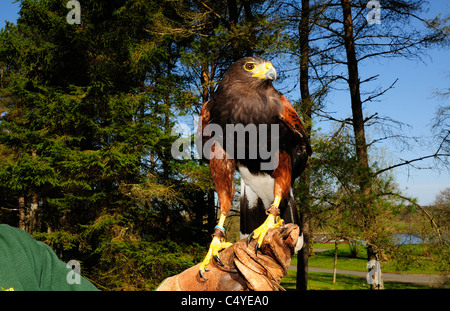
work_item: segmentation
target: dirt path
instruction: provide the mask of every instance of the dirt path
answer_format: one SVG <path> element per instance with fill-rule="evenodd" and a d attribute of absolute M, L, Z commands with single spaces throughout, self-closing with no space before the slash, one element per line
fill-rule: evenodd
<path fill-rule="evenodd" d="M 411 284 L 423 285 L 436 286 L 441 282 L 442 278 L 439 274 L 423 274 L 401 273 L 387 273 L 383 272 L 383 278 L 384 282 L 413 283 Z M 351 275 L 366 278 L 367 272 L 361 271 L 344 270 L 338 269 L 336 274 Z M 333 273 L 332 269 L 309 267 L 309 272 Z M 297 270 L 297 266 L 290 266 L 289 269 L 292 270 Z"/>

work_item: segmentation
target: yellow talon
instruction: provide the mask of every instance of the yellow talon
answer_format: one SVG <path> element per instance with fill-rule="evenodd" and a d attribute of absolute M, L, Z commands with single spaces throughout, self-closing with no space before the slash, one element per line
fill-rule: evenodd
<path fill-rule="evenodd" d="M 208 271 L 206 268 L 208 265 L 212 257 L 213 258 L 214 257 L 221 263 L 219 259 L 218 260 L 218 255 L 219 251 L 228 247 L 232 245 L 232 243 L 226 242 L 221 242 L 219 238 L 215 236 L 212 241 L 210 245 L 210 247 L 206 256 L 200 265 L 199 270 L 199 272 L 201 277 L 206 279 L 203 273 L 204 272 Z"/>
<path fill-rule="evenodd" d="M 199 267 L 199 273 L 202 278 L 207 279 L 203 273 L 208 271 L 206 268 L 210 262 L 211 258 L 215 258 L 218 264 L 223 266 L 223 264 L 220 260 L 218 256 L 219 251 L 228 247 L 232 245 L 232 243 L 228 243 L 223 241 L 223 237 L 225 233 L 225 229 L 223 227 L 225 221 L 226 215 L 221 214 L 218 224 L 215 228 L 215 232 L 213 236 L 213 239 L 210 245 L 210 247 L 206 256 L 202 262 Z M 218 235 L 215 234 L 219 231 Z"/>
<path fill-rule="evenodd" d="M 251 239 L 258 239 L 255 248 L 255 254 L 257 249 L 261 246 L 266 235 L 269 229 L 278 227 L 283 225 L 284 221 L 278 216 L 279 213 L 278 207 L 281 201 L 281 196 L 276 196 L 272 205 L 270 209 L 268 210 L 269 214 L 267 218 L 263 224 L 252 232 L 249 236 L 247 240 L 247 245 L 250 243 Z"/>
<path fill-rule="evenodd" d="M 258 239 L 257 241 L 257 245 L 255 249 L 255 252 L 258 247 L 262 245 L 264 239 L 269 229 L 278 227 L 283 225 L 284 221 L 278 216 L 276 218 L 271 214 L 269 214 L 269 215 L 265 221 L 261 226 L 254 230 L 251 236 L 254 239 Z"/>

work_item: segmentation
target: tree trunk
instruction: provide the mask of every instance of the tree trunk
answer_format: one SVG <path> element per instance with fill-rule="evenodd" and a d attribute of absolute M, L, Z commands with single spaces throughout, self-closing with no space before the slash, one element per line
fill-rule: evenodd
<path fill-rule="evenodd" d="M 303 210 L 300 219 L 302 228 L 301 228 L 303 236 L 304 242 L 302 249 L 298 252 L 296 286 L 296 290 L 307 290 L 308 280 L 308 264 L 310 249 L 310 224 L 309 217 Z"/>
<path fill-rule="evenodd" d="M 353 23 L 351 11 L 351 4 L 350 0 L 341 0 L 343 13 L 344 35 L 344 43 L 346 51 L 348 74 L 348 81 L 351 99 L 351 104 L 353 120 L 353 125 L 355 140 L 355 149 L 358 161 L 358 182 L 362 197 L 360 208 L 363 210 L 370 210 L 371 183 L 371 179 L 368 158 L 367 145 L 365 137 L 365 133 L 364 122 L 360 92 L 360 83 L 358 71 L 358 62 L 356 56 L 355 42 L 353 32 Z M 374 260 L 378 260 L 378 255 L 379 251 L 375 251 L 374 247 L 368 247 L 367 251 L 368 257 L 368 261 Z M 367 216 L 365 220 L 367 229 L 374 225 L 373 220 L 373 215 L 368 211 Z M 372 289 L 383 289 L 383 284 L 381 274 L 381 269 L 379 269 L 379 278 L 381 281 L 379 285 L 372 284 Z"/>
<path fill-rule="evenodd" d="M 27 232 L 28 232 L 28 213 L 26 209 L 24 196 L 20 196 L 18 199 L 19 219 L 19 228 Z"/>
<path fill-rule="evenodd" d="M 355 42 L 353 34 L 353 24 L 351 12 L 351 5 L 350 0 L 341 0 L 343 12 L 344 30 L 344 42 L 346 51 L 348 72 L 348 81 L 351 99 L 351 104 L 353 120 L 353 125 L 355 140 L 355 145 L 356 153 L 359 164 L 358 177 L 358 181 L 361 191 L 367 198 L 370 191 L 369 168 L 368 160 L 367 145 L 365 137 L 364 121 L 362 107 L 362 103 L 360 93 L 360 84 L 358 70 L 358 62 L 356 57 Z"/>
<path fill-rule="evenodd" d="M 368 262 L 367 266 L 368 270 L 368 281 L 370 285 L 372 290 L 377 290 L 384 289 L 384 283 L 380 263 L 382 256 L 381 251 L 375 246 L 370 244 L 367 246 Z"/>
<path fill-rule="evenodd" d="M 214 232 L 214 228 L 217 223 L 216 211 L 215 200 L 215 190 L 212 189 L 208 191 L 207 197 L 207 201 L 206 203 L 208 207 L 208 212 L 207 217 L 208 221 L 207 228 L 207 232 Z"/>
<path fill-rule="evenodd" d="M 310 11 L 309 0 L 302 0 L 302 4 L 301 19 L 299 25 L 300 49 L 300 91 L 302 103 L 301 106 L 301 115 L 305 125 L 305 129 L 309 139 L 310 138 L 311 128 L 312 102 L 309 89 L 309 76 L 308 72 L 309 52 L 309 21 Z M 310 202 L 309 198 L 310 188 L 310 181 L 308 165 L 300 178 L 300 182 L 302 186 L 302 200 L 300 206 L 300 214 L 301 228 L 304 240 L 303 248 L 298 252 L 297 271 L 297 277 L 296 290 L 307 290 L 308 276 L 308 264 L 310 249 L 310 239 L 311 235 L 310 228 Z"/>
<path fill-rule="evenodd" d="M 27 232 L 31 234 L 33 232 L 39 231 L 39 227 L 40 223 L 39 218 L 39 204 L 38 195 L 34 192 L 36 191 L 30 191 L 31 203 L 30 209 L 28 211 L 26 208 L 27 226 Z M 33 158 L 34 162 L 36 159 L 37 155 L 35 150 L 32 150 L 31 154 Z"/>
<path fill-rule="evenodd" d="M 208 64 L 205 62 L 201 67 L 201 72 L 200 79 L 202 91 L 201 92 L 202 100 L 202 104 L 206 103 L 209 99 L 210 78 L 210 74 Z"/>
<path fill-rule="evenodd" d="M 338 250 L 338 242 L 336 236 L 335 238 L 335 247 L 334 262 L 333 275 L 333 279 L 332 284 L 335 284 L 336 282 L 337 266 Z"/>
<path fill-rule="evenodd" d="M 39 231 L 39 222 L 39 217 L 38 200 L 38 196 L 34 193 L 32 193 L 31 198 L 31 209 L 29 215 L 29 233 L 37 231 Z"/>

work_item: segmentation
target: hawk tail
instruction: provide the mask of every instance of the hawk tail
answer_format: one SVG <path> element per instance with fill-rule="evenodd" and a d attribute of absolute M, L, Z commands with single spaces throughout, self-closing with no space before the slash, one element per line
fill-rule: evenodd
<path fill-rule="evenodd" d="M 263 223 L 267 217 L 266 212 L 265 214 L 266 209 L 264 203 L 250 187 L 246 185 L 243 179 L 241 179 L 241 185 L 240 208 L 240 234 L 241 238 L 243 238 L 251 233 Z"/>

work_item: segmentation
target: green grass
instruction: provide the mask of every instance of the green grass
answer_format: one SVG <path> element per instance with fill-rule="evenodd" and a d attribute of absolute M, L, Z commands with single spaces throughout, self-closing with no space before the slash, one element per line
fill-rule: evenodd
<path fill-rule="evenodd" d="M 439 260 L 432 260 L 431 255 L 427 253 L 425 245 L 403 245 L 401 248 L 409 251 L 417 256 L 415 260 L 408 263 L 392 260 L 382 261 L 381 266 L 383 272 L 410 273 L 438 273 Z M 368 289 L 369 286 L 364 277 L 337 274 L 336 284 L 332 284 L 332 273 L 309 272 L 308 277 L 308 289 L 313 290 L 347 290 Z M 338 244 L 338 259 L 337 266 L 338 270 L 367 271 L 367 256 L 366 249 L 362 246 L 358 246 L 356 257 L 350 257 L 350 249 L 348 244 Z M 309 266 L 322 268 L 333 269 L 334 261 L 334 244 L 322 244 L 316 243 L 313 248 L 330 249 L 322 252 L 316 252 L 315 255 L 309 258 Z M 384 282 L 385 289 L 426 289 L 431 287 L 404 283 Z M 289 270 L 287 275 L 282 280 L 281 285 L 288 290 L 294 290 L 296 282 L 296 270 Z M 297 256 L 293 255 L 290 265 L 297 265 Z"/>
<path fill-rule="evenodd" d="M 350 258 L 350 249 L 348 244 L 339 244 L 338 247 L 338 262 L 337 260 L 338 269 L 345 270 L 366 271 L 367 261 L 367 255 L 366 250 L 362 247 L 358 247 L 357 258 Z M 314 248 L 329 248 L 331 249 L 326 251 L 320 252 L 316 252 L 315 255 L 309 258 L 309 266 L 314 267 L 326 268 L 333 269 L 334 263 L 334 244 L 322 244 L 316 245 L 315 243 Z"/>
<path fill-rule="evenodd" d="M 339 244 L 338 247 L 338 269 L 345 270 L 366 271 L 367 259 L 367 254 L 362 247 L 358 248 L 357 258 L 351 258 L 349 248 L 347 244 Z M 327 248 L 331 249 L 326 251 L 320 252 L 316 252 L 315 255 L 309 258 L 309 266 L 314 267 L 333 269 L 334 263 L 334 244 L 314 244 L 314 248 Z M 291 265 L 297 265 L 297 257 L 298 256 L 294 255 L 291 261 Z"/>
<path fill-rule="evenodd" d="M 354 276 L 341 275 L 337 275 L 337 280 L 336 284 L 332 284 L 332 273 L 326 273 L 310 272 L 308 275 L 308 290 L 348 290 L 365 289 L 369 289 L 369 285 L 365 281 L 363 278 Z M 281 284 L 286 290 L 295 290 L 296 282 L 296 271 L 292 270 L 288 270 L 288 274 L 282 279 Z"/>
<path fill-rule="evenodd" d="M 308 275 L 308 290 L 354 290 L 369 289 L 369 285 L 364 278 L 356 276 L 344 275 L 337 275 L 336 283 L 332 285 L 332 273 L 326 273 L 310 272 Z M 286 290 L 295 290 L 296 280 L 296 271 L 292 270 L 288 270 L 288 274 L 282 279 L 281 284 Z M 384 282 L 385 289 L 427 289 L 431 287 L 402 283 Z"/>
<path fill-rule="evenodd" d="M 426 248 L 422 245 L 403 245 L 401 247 L 414 253 L 420 259 L 416 259 L 409 261 L 405 261 L 401 262 L 393 260 L 381 261 L 381 267 L 383 272 L 408 273 L 439 273 L 440 260 L 432 260 L 432 257 L 426 252 Z M 341 270 L 366 271 L 367 259 L 366 249 L 359 245 L 356 258 L 350 257 L 350 250 L 348 244 L 338 244 L 338 256 L 337 267 Z M 322 252 L 316 252 L 315 255 L 309 258 L 309 266 L 314 267 L 333 269 L 334 263 L 334 244 L 328 244 L 316 243 L 313 248 L 330 249 Z M 292 266 L 297 264 L 297 257 L 294 255 L 291 262 Z"/>

